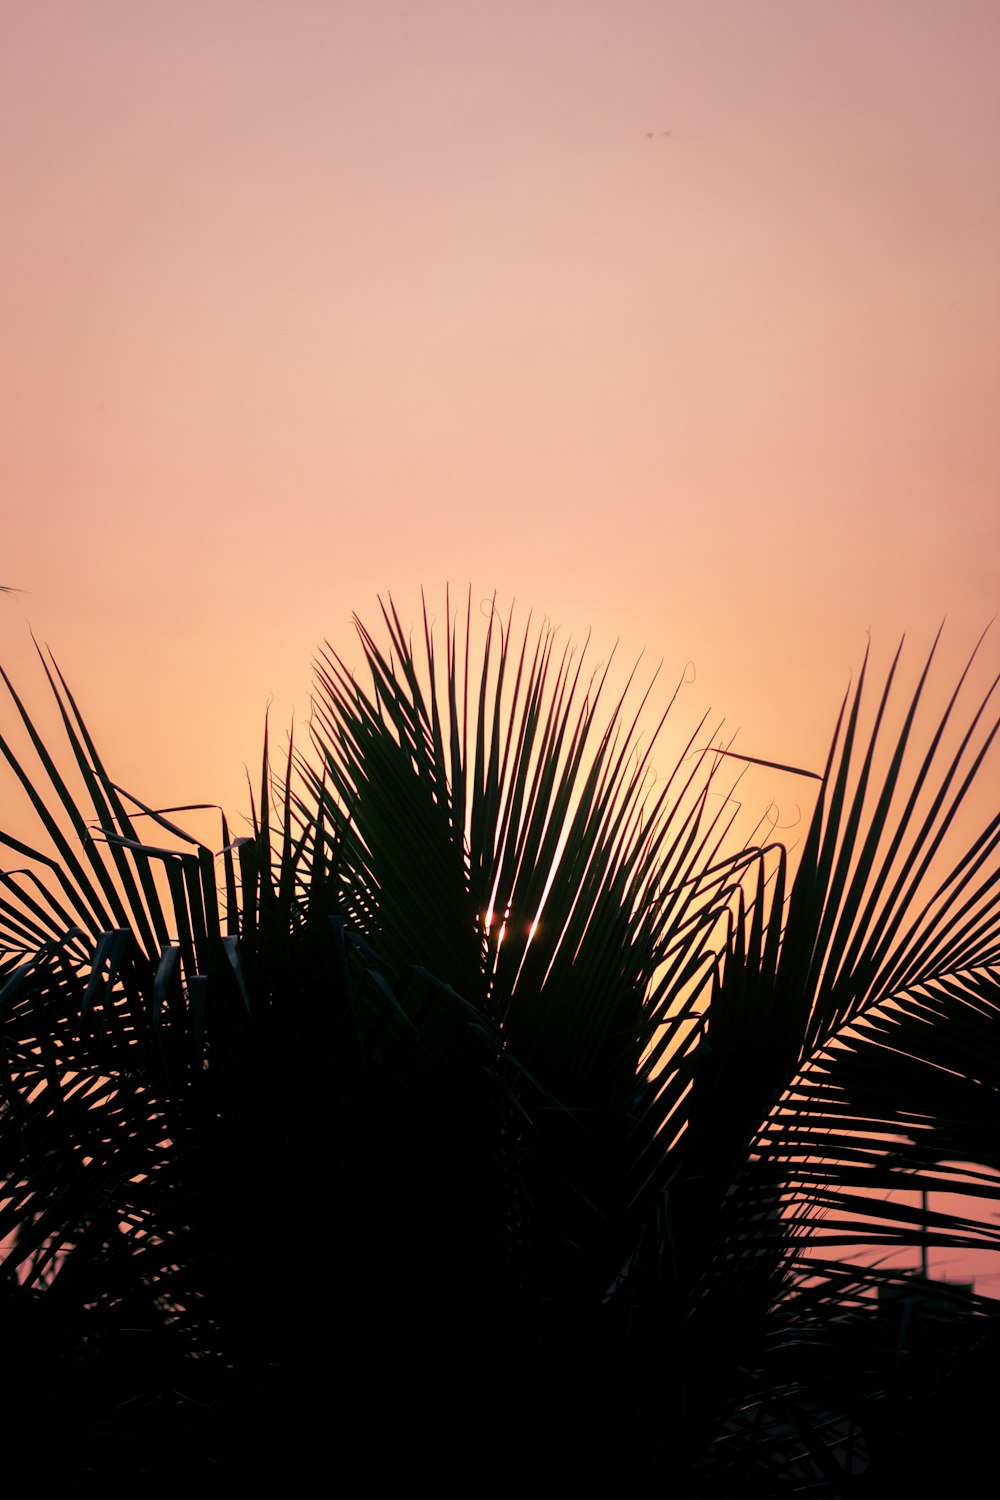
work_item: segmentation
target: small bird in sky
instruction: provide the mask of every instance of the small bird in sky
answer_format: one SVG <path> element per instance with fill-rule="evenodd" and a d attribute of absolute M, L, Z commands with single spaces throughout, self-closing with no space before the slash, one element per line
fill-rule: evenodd
<path fill-rule="evenodd" d="M 646 136 L 648 140 L 652 140 L 656 138 L 658 132 L 647 131 Z M 668 137 L 672 135 L 672 130 L 666 130 L 658 133 L 664 137 Z"/>

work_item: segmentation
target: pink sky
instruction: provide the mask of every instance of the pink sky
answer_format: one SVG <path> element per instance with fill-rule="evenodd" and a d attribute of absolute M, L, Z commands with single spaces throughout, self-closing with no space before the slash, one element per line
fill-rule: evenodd
<path fill-rule="evenodd" d="M 380 591 L 415 619 L 421 583 L 442 613 L 444 585 L 537 609 L 577 637 L 593 626 L 597 660 L 616 638 L 677 677 L 691 658 L 690 723 L 711 703 L 750 752 L 816 766 L 870 626 L 881 663 L 904 630 L 921 653 L 946 614 L 945 679 L 998 607 L 1000 544 L 1000 9 L 990 0 L 890 0 L 844 7 L 812 0 L 509 1 L 293 0 L 37 0 L 7 9 L 0 27 L 0 116 L 4 141 L 0 478 L 5 505 L 2 581 L 27 592 L 0 602 L 0 655 L 34 703 L 42 701 L 25 622 L 53 647 L 120 779 L 158 803 L 213 799 L 245 809 L 242 762 L 257 759 L 266 702 L 276 729 L 307 716 L 311 653 L 324 638 L 352 655 L 351 610 L 373 620 Z M 994 634 L 976 681 L 998 670 L 1000 634 Z"/>

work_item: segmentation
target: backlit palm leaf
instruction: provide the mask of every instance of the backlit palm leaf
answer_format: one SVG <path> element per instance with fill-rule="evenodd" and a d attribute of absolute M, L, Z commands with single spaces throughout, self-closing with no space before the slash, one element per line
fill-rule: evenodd
<path fill-rule="evenodd" d="M 421 665 L 391 604 L 385 612 L 392 654 L 386 658 L 364 626 L 358 626 L 372 687 L 367 693 L 330 652 L 318 662 L 314 724 L 325 780 L 311 773 L 311 789 L 342 829 L 346 914 L 393 961 L 419 960 L 494 1017 L 513 1052 L 567 1103 L 588 1107 L 633 1091 L 639 1064 L 677 1000 L 710 965 L 709 937 L 725 872 L 704 877 L 723 832 L 722 815 L 706 816 L 705 794 L 714 769 L 710 752 L 690 755 L 692 740 L 671 776 L 649 793 L 652 741 L 638 749 L 635 718 L 624 718 L 624 699 L 600 716 L 607 670 L 584 676 L 584 653 L 557 647 L 549 627 L 514 640 L 511 625 L 489 620 L 481 662 L 470 685 L 471 623 L 466 617 L 464 641 L 449 622 L 444 680 L 426 616 Z"/>

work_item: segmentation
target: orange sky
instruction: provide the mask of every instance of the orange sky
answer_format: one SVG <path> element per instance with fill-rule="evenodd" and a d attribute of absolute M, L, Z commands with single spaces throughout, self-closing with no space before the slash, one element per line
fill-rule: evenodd
<path fill-rule="evenodd" d="M 121 781 L 158 803 L 215 798 L 244 809 L 242 762 L 256 759 L 267 700 L 277 729 L 307 716 L 311 653 L 323 638 L 351 653 L 350 611 L 372 618 L 384 590 L 415 618 L 422 583 L 441 612 L 444 584 L 536 608 L 577 637 L 592 625 L 600 657 L 615 638 L 677 676 L 692 658 L 691 722 L 711 703 L 749 752 L 813 765 L 821 761 L 836 705 L 872 628 L 880 662 L 904 629 L 922 652 L 947 613 L 946 665 L 963 658 L 1000 598 L 1000 10 L 992 0 L 880 0 L 876 6 L 815 0 L 490 0 L 39 0 L 6 8 L 0 31 L 3 202 L 0 472 L 4 502 L 2 581 L 28 592 L 0 602 L 0 655 L 37 704 L 25 622 L 53 647 Z M 1000 631 L 985 652 L 981 681 L 1000 663 Z"/>

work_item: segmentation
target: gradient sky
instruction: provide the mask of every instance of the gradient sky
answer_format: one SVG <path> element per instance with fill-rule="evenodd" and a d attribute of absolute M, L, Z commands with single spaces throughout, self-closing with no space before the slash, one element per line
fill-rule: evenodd
<path fill-rule="evenodd" d="M 352 657 L 351 611 L 374 619 L 379 591 L 416 619 L 421 583 L 442 615 L 444 584 L 540 611 L 577 637 L 593 626 L 598 658 L 616 638 L 677 678 L 691 659 L 690 723 L 711 703 L 750 752 L 816 766 L 870 626 L 881 663 L 904 630 L 920 655 L 946 614 L 945 679 L 997 609 L 1000 591 L 1000 9 L 993 0 L 677 0 L 488 0 L 38 0 L 6 7 L 0 29 L 4 228 L 0 285 L 0 477 L 4 499 L 2 581 L 27 592 L 0 602 L 0 654 L 34 704 L 42 700 L 26 624 L 53 647 L 121 781 L 158 803 L 212 799 L 245 810 L 242 762 L 256 760 L 267 701 L 276 729 L 307 717 L 311 653 L 324 638 Z M 979 679 L 998 669 L 1000 632 L 993 630 Z"/>

